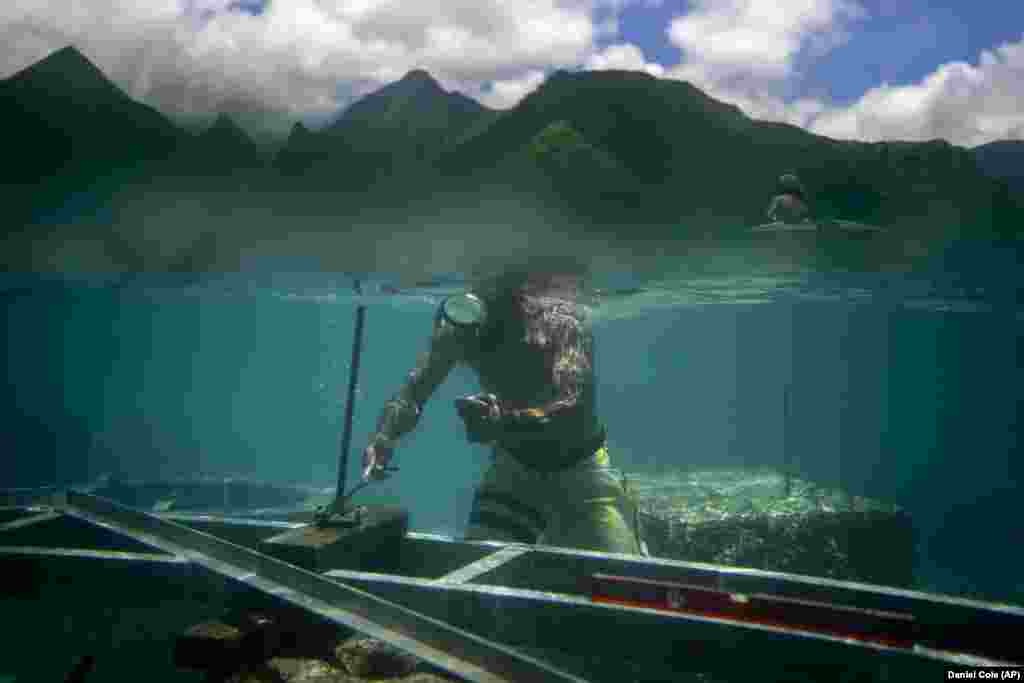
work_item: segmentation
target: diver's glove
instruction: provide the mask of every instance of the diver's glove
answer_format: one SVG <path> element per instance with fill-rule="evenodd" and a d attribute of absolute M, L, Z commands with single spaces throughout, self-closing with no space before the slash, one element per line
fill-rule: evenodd
<path fill-rule="evenodd" d="M 396 442 L 378 438 L 372 441 L 366 448 L 363 455 L 363 473 L 362 478 L 364 482 L 373 481 L 378 481 L 388 478 L 391 472 L 397 471 L 398 468 L 391 465 L 394 454 Z"/>
<path fill-rule="evenodd" d="M 472 443 L 490 443 L 496 441 L 501 432 L 502 412 L 497 397 L 492 394 L 483 393 L 455 399 L 456 409 L 465 426 L 468 440 Z"/>

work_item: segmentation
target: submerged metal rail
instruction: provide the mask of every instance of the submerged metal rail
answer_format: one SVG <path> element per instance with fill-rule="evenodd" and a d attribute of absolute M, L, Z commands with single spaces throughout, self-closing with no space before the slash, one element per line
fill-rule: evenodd
<path fill-rule="evenodd" d="M 68 515 L 176 556 L 185 558 L 196 566 L 301 608 L 332 622 L 381 640 L 467 680 L 482 683 L 583 681 L 539 660 L 355 588 L 188 527 L 87 494 L 70 491 L 61 511 Z"/>
<path fill-rule="evenodd" d="M 0 532 L 23 528 L 53 520 L 59 518 L 60 514 L 52 510 L 48 510 L 0 524 Z"/>
<path fill-rule="evenodd" d="M 471 681 L 580 681 L 555 667 L 559 665 L 590 681 L 672 680 L 689 667 L 721 669 L 742 681 L 765 671 L 735 669 L 757 660 L 821 665 L 839 661 L 886 680 L 937 675 L 948 666 L 1024 664 L 1021 646 L 1006 645 L 1005 635 L 1024 627 L 1024 608 L 926 594 L 914 591 L 752 569 L 501 542 L 469 542 L 413 532 L 406 534 L 393 574 L 371 573 L 340 567 L 323 574 L 312 573 L 252 550 L 266 535 L 305 525 L 188 513 L 151 514 L 83 493 L 72 492 L 48 506 L 0 509 L 0 557 L 51 558 L 66 565 L 79 561 L 136 574 L 223 579 L 297 606 L 312 614 L 378 638 Z M 632 585 L 668 583 L 751 597 L 826 604 L 834 611 L 884 611 L 915 620 L 912 642 L 867 642 L 800 627 L 808 624 L 739 622 L 720 615 L 673 612 L 657 601 L 602 602 L 593 582 L 605 574 Z M 58 533 L 66 526 L 73 533 L 103 529 L 121 539 L 111 550 L 32 547 L 32 530 L 60 545 L 80 537 Z M 536 660 L 520 652 L 542 652 Z M 633 670 L 629 658 L 643 662 Z M 741 662 L 732 654 L 745 652 Z"/>
<path fill-rule="evenodd" d="M 764 571 L 540 546 L 526 547 L 499 543 L 446 541 L 411 533 L 407 540 L 464 550 L 474 548 L 484 555 L 435 579 L 344 570 L 328 570 L 327 575 L 427 614 L 442 616 L 453 624 L 518 647 L 545 649 L 558 642 L 558 654 L 580 658 L 586 667 L 580 674 L 601 681 L 634 680 L 671 680 L 688 666 L 731 671 L 727 680 L 748 680 L 752 676 L 765 676 L 770 669 L 749 662 L 787 662 L 820 667 L 810 680 L 821 680 L 822 671 L 838 662 L 861 671 L 871 680 L 916 680 L 941 675 L 946 668 L 969 666 L 1021 666 L 1024 657 L 1005 635 L 1017 632 L 1024 623 L 1024 609 L 875 586 Z M 790 595 L 790 602 L 809 606 L 811 597 L 823 602 L 816 605 L 860 617 L 880 615 L 883 609 L 919 628 L 911 642 L 886 642 L 884 630 L 870 631 L 867 638 L 854 637 L 856 623 L 821 621 L 821 626 L 844 624 L 850 628 L 831 631 L 798 621 L 761 622 L 732 618 L 725 614 L 687 613 L 669 606 L 600 600 L 593 583 L 602 572 L 617 572 L 633 583 L 656 583 L 657 579 L 711 586 L 759 601 L 768 595 Z M 616 651 L 645 661 L 645 678 L 607 658 Z"/>

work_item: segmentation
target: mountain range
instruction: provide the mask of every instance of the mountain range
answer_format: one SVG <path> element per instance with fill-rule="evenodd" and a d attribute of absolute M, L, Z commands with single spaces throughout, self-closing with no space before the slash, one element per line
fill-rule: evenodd
<path fill-rule="evenodd" d="M 136 186 L 171 192 L 220 191 L 227 206 L 252 200 L 254 189 L 291 207 L 288 197 L 317 195 L 319 210 L 350 216 L 370 206 L 398 212 L 417 202 L 473 201 L 480 194 L 528 197 L 589 231 L 650 237 L 711 231 L 726 236 L 761 220 L 779 173 L 796 171 L 807 185 L 817 214 L 879 224 L 918 238 L 1018 236 L 1024 213 L 1024 141 L 1000 141 L 969 150 L 942 141 L 866 143 L 828 139 L 791 125 L 753 120 L 734 106 L 717 101 L 689 83 L 624 71 L 556 72 L 512 109 L 496 112 L 457 92 L 447 92 L 426 71 L 416 70 L 353 103 L 331 124 L 317 131 L 296 123 L 283 145 L 258 144 L 227 116 L 218 116 L 212 126 L 198 133 L 184 129 L 156 110 L 127 96 L 78 50 L 68 46 L 0 83 L 0 122 L 9 133 L 15 161 L 0 169 L 9 232 L 25 232 L 70 206 L 69 197 L 88 194 L 100 205 Z"/>
<path fill-rule="evenodd" d="M 73 48 L 68 47 L 53 53 L 43 60 L 0 82 L 0 124 L 7 133 L 9 161 L 0 168 L 0 182 L 8 225 L 16 227 L 37 215 L 61 206 L 68 195 L 87 191 L 104 192 L 120 185 L 144 166 L 169 157 L 185 138 L 185 134 L 157 110 L 131 99 L 106 78 L 102 72 Z"/>

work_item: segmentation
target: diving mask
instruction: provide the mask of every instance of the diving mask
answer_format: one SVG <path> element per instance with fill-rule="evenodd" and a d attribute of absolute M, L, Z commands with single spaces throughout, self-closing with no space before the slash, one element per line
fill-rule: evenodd
<path fill-rule="evenodd" d="M 474 294 L 468 292 L 447 297 L 440 306 L 440 313 L 443 318 L 454 326 L 462 328 L 470 326 L 479 326 L 483 324 L 486 318 L 486 306 L 483 300 Z"/>

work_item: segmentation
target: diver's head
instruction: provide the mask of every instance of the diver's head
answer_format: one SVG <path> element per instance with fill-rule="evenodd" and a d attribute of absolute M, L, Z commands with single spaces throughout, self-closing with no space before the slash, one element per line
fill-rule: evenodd
<path fill-rule="evenodd" d="M 499 269 L 479 270 L 472 279 L 472 290 L 484 299 L 497 300 L 527 294 L 549 294 L 555 296 L 574 296 L 579 290 L 588 275 L 588 268 L 580 259 L 548 256 L 531 258 L 529 263 L 503 264 Z"/>
<path fill-rule="evenodd" d="M 806 191 L 803 185 L 797 175 L 792 173 L 787 173 L 780 176 L 777 183 L 777 189 L 779 193 L 796 195 L 802 199 L 806 198 Z"/>

